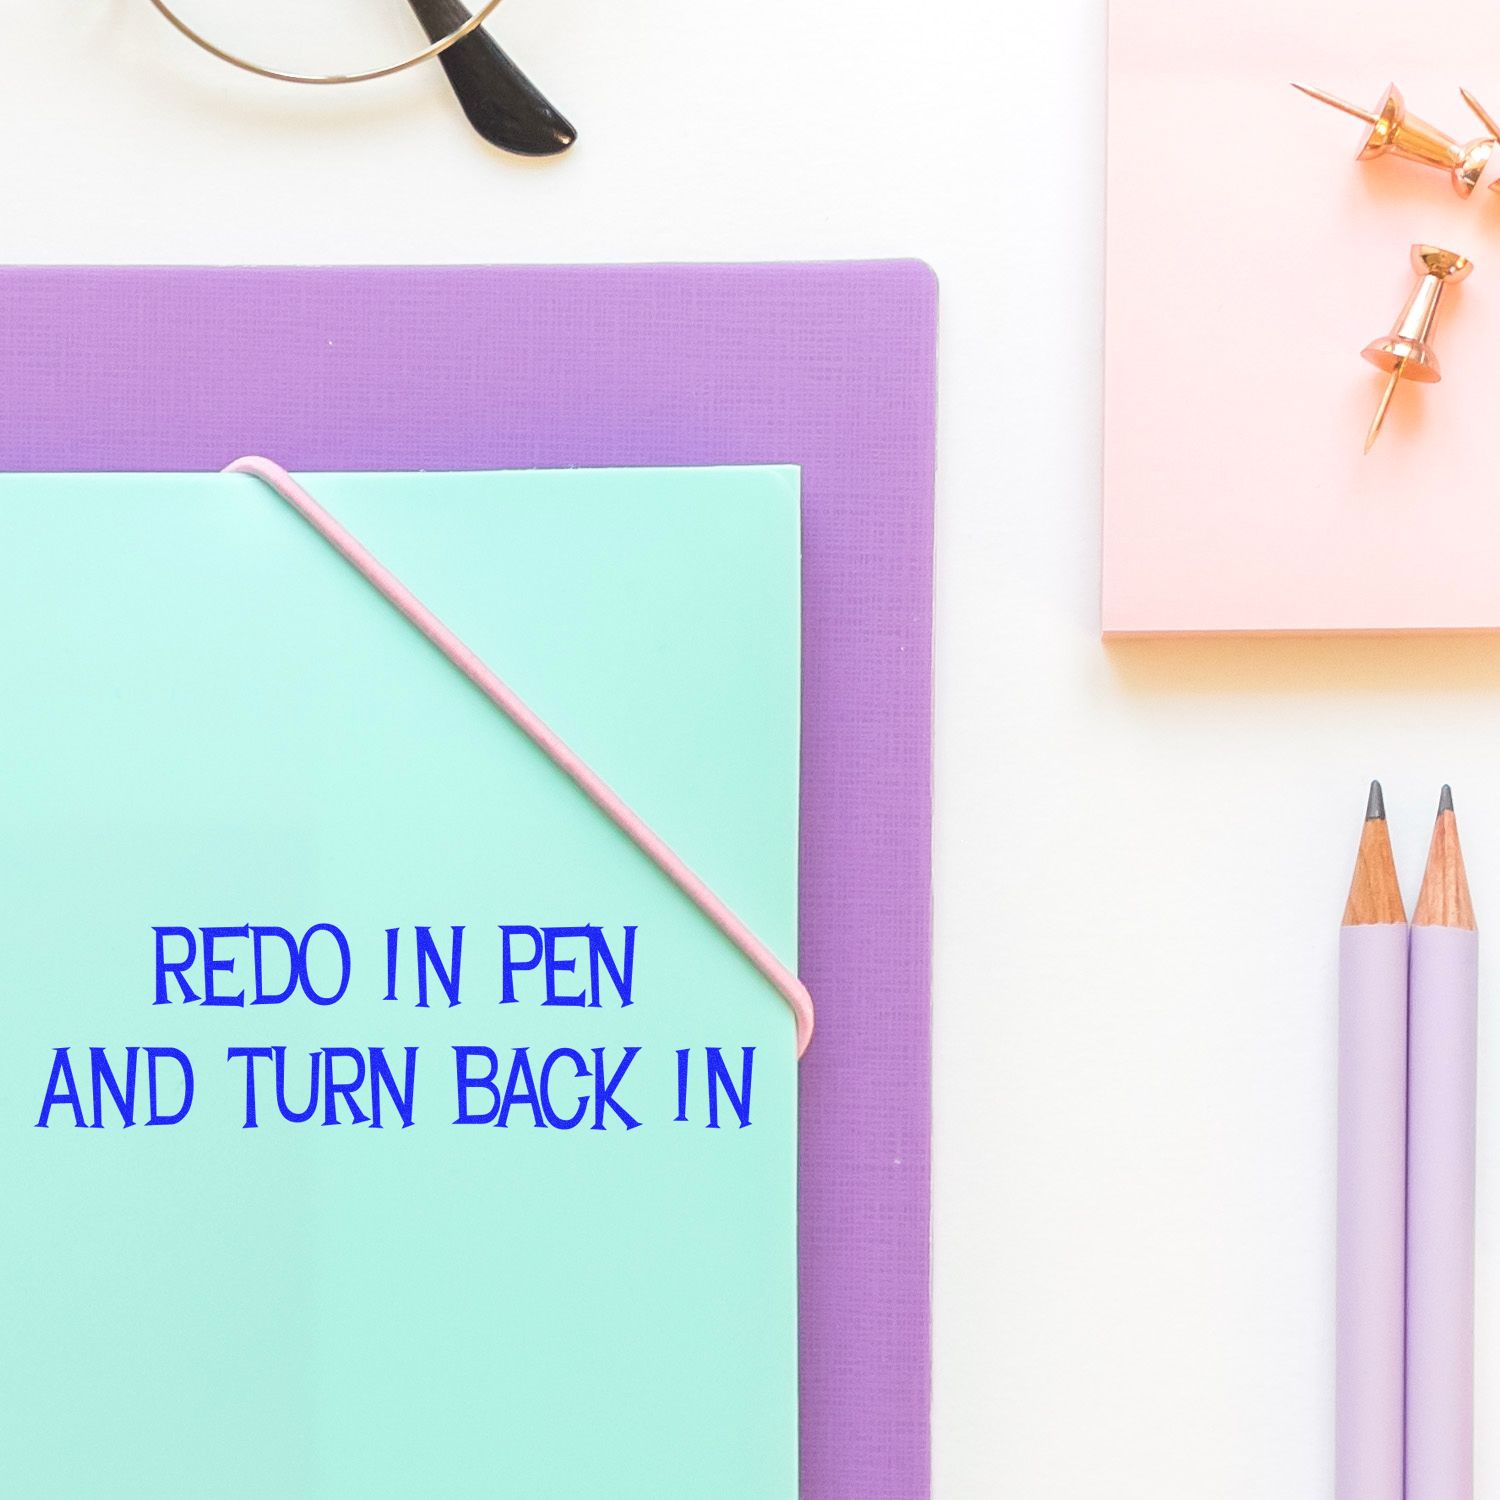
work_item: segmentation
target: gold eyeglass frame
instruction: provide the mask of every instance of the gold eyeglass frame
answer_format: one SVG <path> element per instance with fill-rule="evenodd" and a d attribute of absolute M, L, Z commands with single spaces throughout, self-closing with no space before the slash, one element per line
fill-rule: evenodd
<path fill-rule="evenodd" d="M 245 72 L 274 81 L 317 86 L 353 84 L 386 78 L 436 58 L 481 27 L 498 8 L 502 0 L 481 0 L 465 25 L 420 52 L 392 65 L 351 74 L 310 75 L 286 72 L 260 65 L 217 46 L 180 18 L 166 0 L 150 0 L 153 6 L 177 31 L 209 54 Z"/>

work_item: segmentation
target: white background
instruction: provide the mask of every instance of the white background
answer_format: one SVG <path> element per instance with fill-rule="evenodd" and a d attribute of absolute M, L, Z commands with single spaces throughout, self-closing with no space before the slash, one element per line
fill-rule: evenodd
<path fill-rule="evenodd" d="M 1385 777 L 1404 878 L 1413 895 L 1439 782 L 1454 782 L 1480 916 L 1500 910 L 1500 642 L 1449 639 L 1145 643 L 1103 648 L 1097 637 L 1104 23 L 1103 0 L 716 0 L 505 0 L 496 32 L 582 132 L 568 159 L 529 165 L 495 155 L 471 136 L 436 70 L 357 90 L 301 91 L 237 76 L 176 38 L 142 0 L 0 0 L 0 257 L 13 262 L 432 262 L 925 257 L 943 282 L 938 516 L 935 1472 L 937 1495 L 1050 1500 L 1320 1500 L 1331 1493 L 1335 935 L 1369 776 Z M 1493 1301 L 1496 1027 L 1487 1027 L 1482 1064 L 1480 1492 L 1500 1496 L 1500 1457 L 1484 1430 L 1495 1402 Z M 1182 184 L 1204 198 L 1233 190 L 1234 162 L 1219 183 Z"/>

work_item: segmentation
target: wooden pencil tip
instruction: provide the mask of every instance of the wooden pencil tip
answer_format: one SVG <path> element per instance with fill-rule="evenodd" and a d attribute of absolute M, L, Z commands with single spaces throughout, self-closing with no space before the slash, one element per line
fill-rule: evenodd
<path fill-rule="evenodd" d="M 1362 826 L 1356 863 L 1343 918 L 1344 926 L 1403 924 L 1406 920 L 1385 812 L 1382 789 L 1378 781 L 1372 783 L 1365 821 Z"/>
<path fill-rule="evenodd" d="M 1426 868 L 1413 919 L 1415 925 L 1475 930 L 1476 922 L 1460 842 L 1451 789 L 1447 784 L 1442 789 Z"/>

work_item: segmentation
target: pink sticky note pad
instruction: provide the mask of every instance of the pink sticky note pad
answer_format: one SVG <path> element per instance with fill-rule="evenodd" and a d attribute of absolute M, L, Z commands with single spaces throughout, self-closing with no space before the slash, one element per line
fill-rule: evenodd
<path fill-rule="evenodd" d="M 1500 149 L 1473 197 L 1463 201 L 1443 173 L 1391 157 L 1355 162 L 1368 127 L 1293 90 L 1295 79 L 1373 110 L 1393 80 L 1412 111 L 1462 141 L 1486 134 L 1458 95 L 1463 84 L 1500 117 L 1500 9 L 1469 1 L 1439 19 L 1404 0 L 1265 0 L 1253 8 L 1112 0 L 1110 30 L 1106 381 L 1102 626 L 1106 635 L 1500 629 L 1500 192 Z M 1419 240 L 1464 253 L 1476 263 L 1472 275 L 1445 295 L 1433 339 L 1444 380 L 1430 387 L 1403 380 L 1373 453 L 1361 450 L 1385 377 L 1360 357 L 1365 344 L 1388 332 L 1416 283 L 1409 250 Z"/>

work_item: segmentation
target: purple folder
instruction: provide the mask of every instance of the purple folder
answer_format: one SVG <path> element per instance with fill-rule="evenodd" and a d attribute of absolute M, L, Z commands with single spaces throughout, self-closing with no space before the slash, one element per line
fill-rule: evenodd
<path fill-rule="evenodd" d="M 804 470 L 805 659 L 800 971 L 817 1001 L 818 1034 L 803 1066 L 800 1161 L 802 1494 L 805 1500 L 920 1500 L 929 1494 L 929 1159 L 931 554 L 934 445 L 936 285 L 918 262 L 763 266 L 357 269 L 0 269 L 0 470 L 212 470 L 258 451 L 296 471 L 791 463 Z"/>

